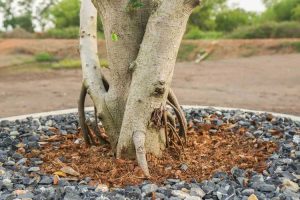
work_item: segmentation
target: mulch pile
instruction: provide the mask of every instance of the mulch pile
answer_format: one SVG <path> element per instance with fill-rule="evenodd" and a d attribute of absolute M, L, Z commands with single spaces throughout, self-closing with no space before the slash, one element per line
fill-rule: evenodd
<path fill-rule="evenodd" d="M 209 132 L 213 125 L 189 123 L 188 143 L 184 150 L 180 155 L 170 148 L 164 151 L 162 158 L 157 158 L 151 155 L 147 155 L 148 162 L 151 175 L 150 181 L 160 184 L 168 178 L 177 178 L 188 181 L 194 180 L 201 181 L 209 178 L 216 172 L 221 171 L 230 173 L 231 168 L 235 166 L 240 168 L 254 170 L 261 173 L 266 167 L 266 160 L 273 152 L 277 150 L 277 145 L 272 142 L 265 142 L 252 138 L 246 136 L 246 129 L 242 128 L 235 129 L 233 124 L 225 124 L 216 128 L 216 133 Z M 72 180 L 81 179 L 88 177 L 92 178 L 90 185 L 106 184 L 111 187 L 139 184 L 146 179 L 134 160 L 125 160 L 115 159 L 112 155 L 109 146 L 100 146 L 88 148 L 83 142 L 79 143 L 78 142 L 82 136 L 81 134 L 72 134 L 65 136 L 57 134 L 42 142 L 42 148 L 38 150 L 33 150 L 25 156 L 29 158 L 35 157 L 39 157 L 45 162 L 40 166 L 42 171 L 48 174 L 53 174 L 55 183 L 59 178 L 64 178 Z M 70 174 L 61 168 L 67 168 L 71 170 Z"/>

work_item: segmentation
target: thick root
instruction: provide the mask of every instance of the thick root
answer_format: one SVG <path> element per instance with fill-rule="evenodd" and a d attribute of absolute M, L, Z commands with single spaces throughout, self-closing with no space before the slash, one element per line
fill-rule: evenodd
<path fill-rule="evenodd" d="M 150 175 L 147 161 L 146 157 L 145 142 L 145 133 L 142 131 L 135 131 L 133 135 L 133 142 L 135 147 L 136 153 L 136 157 L 138 164 L 141 168 L 144 173 L 144 174 L 146 177 L 150 177 Z"/>
<path fill-rule="evenodd" d="M 94 114 L 95 120 L 94 122 L 90 122 L 86 120 L 84 106 L 87 93 L 87 88 L 86 88 L 83 83 L 82 86 L 78 103 L 79 125 L 80 124 L 85 142 L 88 146 L 92 145 L 96 145 L 96 143 L 91 132 L 89 128 L 89 126 L 91 127 L 98 140 L 101 143 L 99 144 L 104 144 L 108 143 L 107 140 L 107 136 L 102 134 L 101 133 L 98 126 L 98 120 L 96 107 L 94 107 Z M 103 83 L 105 87 L 106 91 L 107 90 L 109 89 L 109 85 L 108 82 L 104 76 L 102 76 Z"/>
<path fill-rule="evenodd" d="M 185 143 L 186 145 L 187 141 L 186 135 L 187 131 L 187 123 L 184 112 L 183 111 L 180 106 L 176 97 L 172 90 L 171 89 L 168 95 L 168 99 L 167 104 L 170 105 L 173 109 L 178 120 L 179 126 L 179 135 L 183 137 L 184 137 Z"/>
<path fill-rule="evenodd" d="M 79 122 L 83 135 L 85 142 L 88 146 L 92 145 L 92 143 L 91 134 L 89 129 L 86 123 L 86 121 L 84 109 L 85 97 L 86 99 L 87 90 L 83 83 L 82 85 L 80 95 L 78 102 L 78 108 Z"/>
<path fill-rule="evenodd" d="M 174 92 L 170 89 L 168 96 L 169 105 L 173 108 L 176 116 L 180 124 L 180 136 L 183 136 L 185 139 L 186 141 L 187 124 L 187 123 L 184 112 L 183 111 L 181 108 L 176 96 Z"/>

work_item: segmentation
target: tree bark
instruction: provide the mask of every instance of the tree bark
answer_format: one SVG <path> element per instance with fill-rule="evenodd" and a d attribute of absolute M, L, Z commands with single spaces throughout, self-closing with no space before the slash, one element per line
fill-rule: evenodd
<path fill-rule="evenodd" d="M 173 74 L 175 62 L 182 37 L 184 33 L 188 18 L 192 11 L 199 1 L 195 0 L 140 0 L 143 7 L 131 7 L 129 0 L 92 0 L 83 0 L 81 8 L 80 48 L 83 72 L 83 82 L 96 107 L 97 113 L 106 131 L 113 150 L 118 158 L 131 158 L 136 157 L 145 175 L 149 175 L 145 152 L 160 156 L 166 145 L 166 122 L 164 127 L 160 125 L 153 126 L 152 115 L 156 112 L 163 118 L 165 111 L 167 97 L 173 102 L 174 107 L 178 108 L 177 117 L 183 116 L 175 95 L 169 90 Z M 102 77 L 97 54 L 96 30 L 97 10 L 101 17 L 105 34 L 110 73 L 109 90 L 105 89 Z M 185 131 L 186 121 L 181 118 L 182 130 Z M 169 115 L 170 124 L 175 123 Z"/>

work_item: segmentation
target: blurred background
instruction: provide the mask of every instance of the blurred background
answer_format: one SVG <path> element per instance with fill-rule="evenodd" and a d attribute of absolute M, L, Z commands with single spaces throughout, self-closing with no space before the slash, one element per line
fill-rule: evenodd
<path fill-rule="evenodd" d="M 190 18 L 179 52 L 172 86 L 179 99 L 181 104 L 234 107 L 279 112 L 300 115 L 300 0 L 203 0 L 201 6 L 196 8 Z M 81 72 L 78 48 L 79 18 L 80 0 L 0 0 L 0 118 L 17 115 L 76 107 L 81 83 Z M 98 24 L 99 52 L 101 66 L 109 72 L 109 64 L 106 58 L 105 42 L 100 19 Z"/>

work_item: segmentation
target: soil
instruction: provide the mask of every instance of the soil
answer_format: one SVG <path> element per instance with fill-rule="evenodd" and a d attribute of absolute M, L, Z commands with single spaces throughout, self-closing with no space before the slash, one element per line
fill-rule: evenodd
<path fill-rule="evenodd" d="M 199 181 L 208 179 L 216 172 L 225 172 L 229 173 L 233 167 L 237 167 L 247 170 L 253 170 L 262 173 L 266 168 L 266 160 L 273 152 L 277 150 L 277 145 L 272 142 L 264 142 L 257 139 L 247 137 L 245 128 L 234 129 L 235 125 L 228 123 L 218 127 L 213 127 L 207 124 L 199 124 L 190 122 L 187 146 L 179 152 L 169 147 L 163 154 L 162 158 L 157 158 L 151 155 L 147 155 L 148 162 L 151 175 L 150 180 L 155 183 L 161 183 L 168 178 L 178 178 L 189 182 L 193 180 Z M 30 158 L 39 156 L 44 162 L 40 167 L 43 172 L 54 175 L 54 184 L 57 184 L 56 180 L 66 177 L 71 180 L 83 179 L 91 176 L 94 180 L 88 184 L 97 186 L 97 184 L 105 184 L 111 187 L 140 184 L 146 179 L 134 160 L 123 160 L 113 158 L 109 146 L 100 146 L 89 148 L 81 142 L 77 142 L 82 138 L 80 134 L 63 136 L 61 133 L 48 138 L 41 142 L 42 148 L 38 150 L 32 150 L 24 156 Z M 209 133 L 210 128 L 216 128 L 217 132 L 213 134 Z M 212 115 L 205 120 L 217 119 L 217 116 Z M 277 136 L 282 137 L 282 133 L 276 132 Z M 24 152 L 22 146 L 18 152 Z"/>
<path fill-rule="evenodd" d="M 173 80 L 173 88 L 181 104 L 233 107 L 270 111 L 293 114 L 300 116 L 300 54 L 290 54 L 286 55 L 277 55 L 259 56 L 247 58 L 237 58 L 214 61 L 204 61 L 199 64 L 191 63 L 177 63 Z M 79 95 L 82 76 L 80 69 L 64 70 L 47 70 L 19 68 L 1 68 L 0 73 L 0 118 L 17 115 L 71 108 L 77 107 L 77 100 Z"/>
<path fill-rule="evenodd" d="M 229 39 L 225 40 L 184 40 L 179 51 L 178 60 L 181 61 L 193 61 L 197 59 L 197 55 L 203 52 L 209 53 L 208 59 L 216 60 L 232 58 L 249 57 L 254 56 L 296 53 L 294 52 L 300 51 L 293 47 L 293 44 L 299 44 L 300 39 L 256 39 L 248 40 L 242 39 L 232 40 Z M 79 58 L 79 53 L 78 48 L 79 44 L 79 40 L 71 39 L 0 39 L 0 68 L 14 64 L 22 63 L 29 56 L 34 56 L 34 55 L 42 52 L 46 52 L 58 58 Z M 106 58 L 106 50 L 105 41 L 99 39 L 98 48 L 100 58 Z M 2 55 L 9 55 L 10 57 L 6 58 Z"/>

